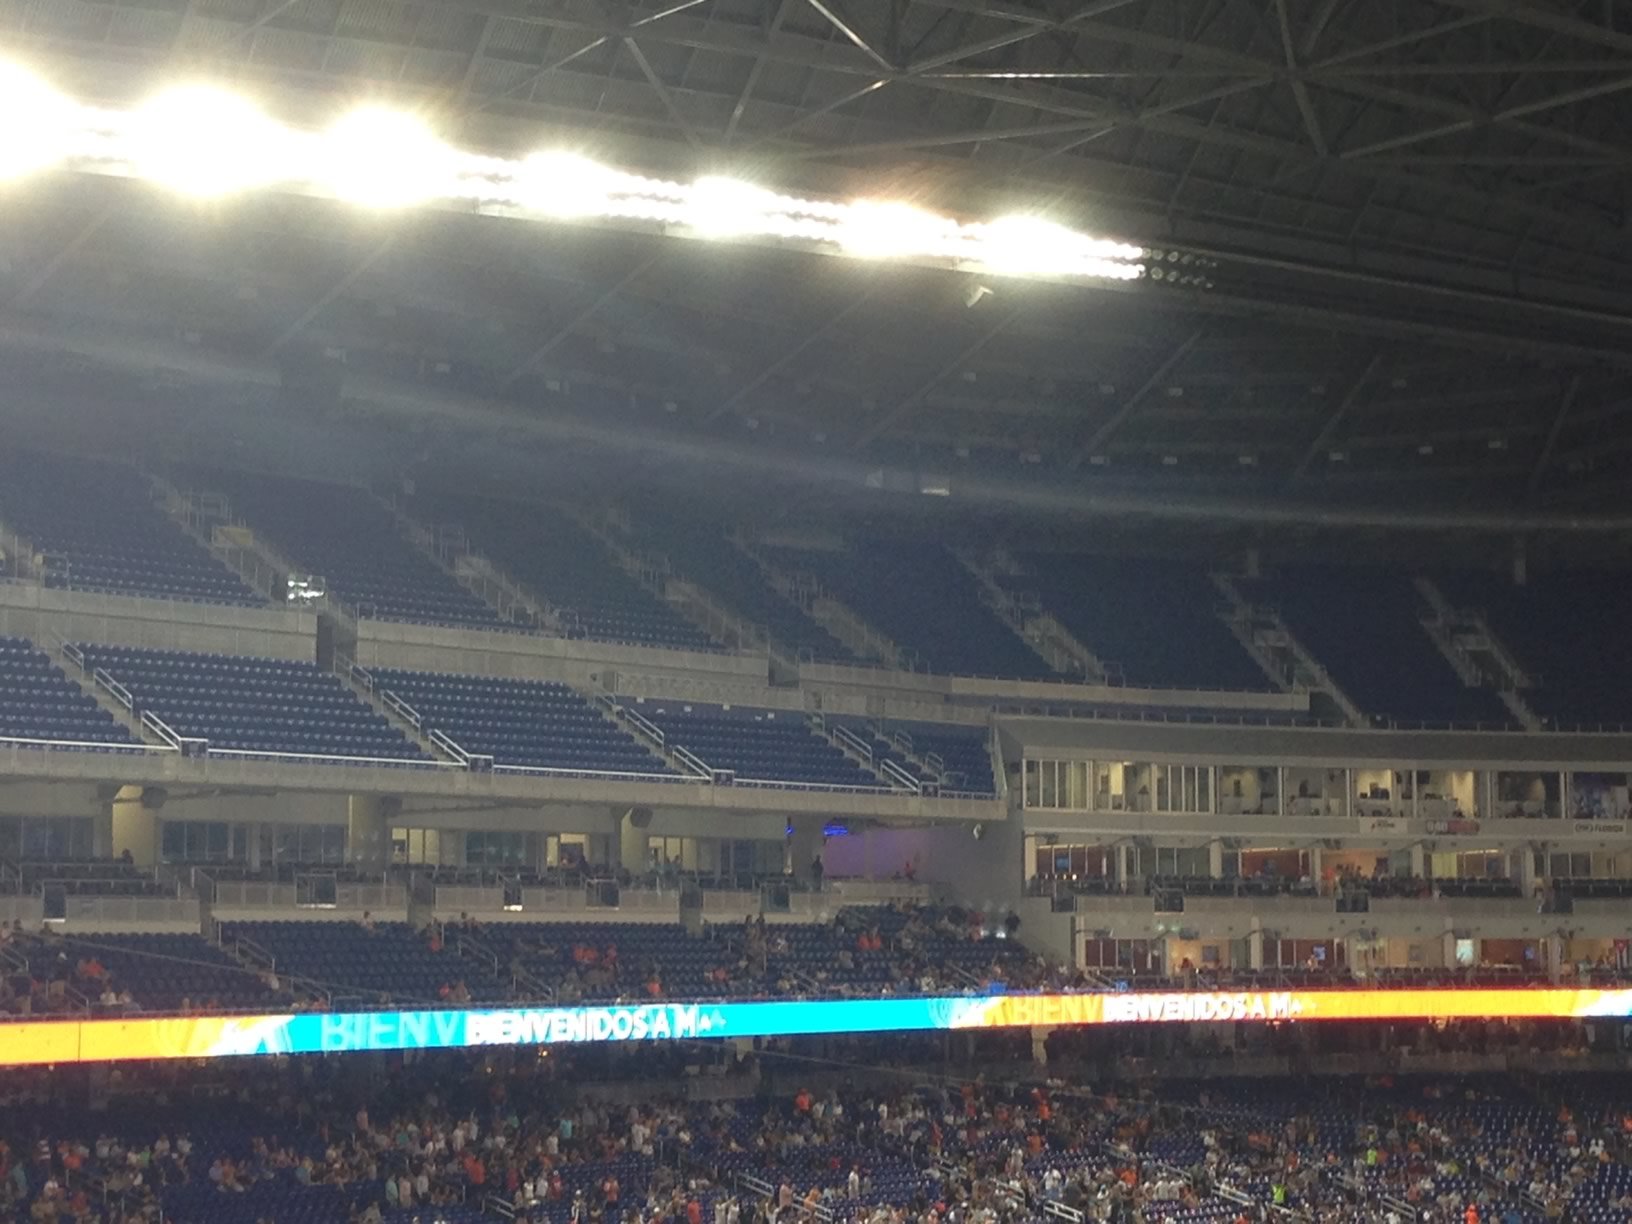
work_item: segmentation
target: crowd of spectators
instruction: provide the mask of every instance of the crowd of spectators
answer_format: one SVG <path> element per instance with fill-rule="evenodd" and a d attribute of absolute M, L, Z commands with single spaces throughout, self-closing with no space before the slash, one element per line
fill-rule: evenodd
<path fill-rule="evenodd" d="M 636 1064 L 644 1082 L 587 1086 L 572 1054 L 442 1052 L 390 1065 L 311 1058 L 115 1070 L 97 1110 L 86 1109 L 56 1071 L 0 1075 L 0 1214 L 36 1224 L 153 1224 L 217 1224 L 221 1221 L 466 1221 L 497 1200 L 519 1220 L 545 1224 L 1037 1224 L 1041 1221 L 1256 1221 L 1286 1214 L 1324 1224 L 1621 1219 L 1632 1209 L 1632 1114 L 1625 1079 L 1521 1085 L 1508 1079 L 1424 1077 L 1160 1082 L 1092 1088 L 1073 1080 L 821 1067 L 781 1076 L 785 1089 L 691 1101 L 667 1054 Z"/>

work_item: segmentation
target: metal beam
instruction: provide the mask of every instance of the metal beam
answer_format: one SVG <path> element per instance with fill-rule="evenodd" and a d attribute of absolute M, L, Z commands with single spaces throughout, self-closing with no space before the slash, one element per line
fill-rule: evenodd
<path fill-rule="evenodd" d="M 850 449 L 859 450 L 916 410 L 944 379 L 956 372 L 1001 334 L 1018 316 L 1018 310 L 1012 310 L 1000 317 L 949 360 L 939 367 L 857 436 Z"/>
<path fill-rule="evenodd" d="M 568 339 L 573 333 L 661 259 L 667 248 L 660 248 L 638 260 L 616 281 L 558 325 L 523 362 L 519 364 L 499 382 L 499 391 L 508 391 L 514 384 L 533 370 L 535 366 Z"/>
<path fill-rule="evenodd" d="M 1536 495 L 1553 456 L 1559 438 L 1579 393 L 1582 379 L 1579 374 L 1570 380 L 1559 403 L 1544 444 L 1531 471 L 1527 484 L 1527 495 L 1533 499 Z"/>
<path fill-rule="evenodd" d="M 701 151 L 704 147 L 704 143 L 689 121 L 679 109 L 669 89 L 657 74 L 633 37 L 625 37 L 622 41 L 625 49 L 631 57 L 688 143 L 696 150 Z"/>
<path fill-rule="evenodd" d="M 1068 464 L 1070 470 L 1075 471 L 1092 455 L 1097 452 L 1136 411 L 1145 400 L 1158 388 L 1204 337 L 1205 327 L 1198 327 L 1154 367 L 1146 378 L 1108 417 L 1080 442 Z"/>
<path fill-rule="evenodd" d="M 1361 394 L 1380 364 L 1384 350 L 1379 346 L 1374 352 L 1364 367 L 1351 383 L 1338 403 L 1327 417 L 1316 435 L 1305 449 L 1292 471 L 1290 481 L 1297 481 L 1305 475 L 1309 467 L 1325 447 L 1342 422 L 1357 403 Z"/>
<path fill-rule="evenodd" d="M 1328 145 L 1322 133 L 1319 121 L 1306 86 L 1300 75 L 1298 50 L 1295 44 L 1286 0 L 1276 0 L 1276 11 L 1290 86 L 1312 146 L 1322 160 L 1329 155 Z"/>
<path fill-rule="evenodd" d="M 1561 11 L 1559 6 L 1537 7 L 1515 0 L 1439 0 L 1446 6 L 1502 19 L 1624 52 L 1632 52 L 1632 33 L 1624 33 L 1607 24 L 1591 22 Z"/>
<path fill-rule="evenodd" d="M 766 64 L 766 56 L 758 55 L 753 59 L 747 76 L 730 114 L 723 136 L 724 143 L 728 145 L 734 140 L 738 125 Z M 775 0 L 773 13 L 766 29 L 767 40 L 774 38 L 780 30 L 788 10 L 793 0 Z"/>
<path fill-rule="evenodd" d="M 993 36 L 934 55 L 908 65 L 907 72 L 914 76 L 978 55 L 1017 44 L 1043 35 L 1064 31 L 1075 25 L 1145 0 L 1097 0 L 1082 6 L 1080 10 L 1061 20 L 1029 23 L 1024 28 Z"/>
<path fill-rule="evenodd" d="M 805 0 L 808 4 L 847 39 L 870 58 L 877 67 L 892 75 L 901 69 L 875 49 L 836 8 L 835 0 Z"/>
<path fill-rule="evenodd" d="M 1382 140 L 1341 152 L 1344 159 L 1364 158 L 1374 153 L 1387 152 L 1444 136 L 1472 130 L 1483 126 L 1501 124 L 1606 95 L 1632 90 L 1632 76 L 1623 76 L 1616 79 L 1550 96 L 1546 98 L 1502 109 L 1484 116 L 1472 113 L 1464 119 Z M 1560 133 L 1561 140 L 1568 133 Z"/>

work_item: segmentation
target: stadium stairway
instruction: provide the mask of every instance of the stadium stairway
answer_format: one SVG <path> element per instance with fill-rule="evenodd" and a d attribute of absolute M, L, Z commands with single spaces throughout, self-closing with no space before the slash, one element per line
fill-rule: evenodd
<path fill-rule="evenodd" d="M 919 793 L 921 775 L 915 775 L 891 755 L 878 753 L 874 742 L 842 722 L 828 719 L 819 713 L 809 713 L 806 720 L 813 734 L 820 736 L 839 750 L 860 767 L 880 777 L 893 788 L 904 792 Z"/>
<path fill-rule="evenodd" d="M 1288 659 L 1264 637 L 1254 608 L 1228 575 L 1215 571 L 1208 576 L 1226 603 L 1219 614 L 1228 629 L 1272 684 L 1281 692 L 1294 692 L 1297 687 L 1295 661 Z"/>
<path fill-rule="evenodd" d="M 1433 614 L 1422 622 L 1431 640 L 1465 682 L 1483 684 L 1493 689 L 1519 725 L 1528 731 L 1541 731 L 1544 725 L 1540 715 L 1525 701 L 1520 690 L 1528 685 L 1528 678 L 1514 656 L 1498 638 L 1480 613 L 1456 608 L 1433 579 L 1418 575 L 1413 584 Z"/>
<path fill-rule="evenodd" d="M 410 705 L 390 698 L 376 686 L 373 675 L 349 659 L 337 655 L 333 671 L 349 689 L 387 722 L 416 744 L 427 757 L 433 760 L 453 761 L 457 759 L 454 754 L 430 738 L 417 713 Z"/>
<path fill-rule="evenodd" d="M 433 565 L 497 613 L 505 624 L 553 625 L 550 610 L 541 606 L 488 562 L 485 575 L 478 566 L 459 564 L 459 559 L 469 552 L 469 542 L 462 529 L 435 531 L 421 523 L 393 500 L 374 494 L 375 499 L 392 517 L 399 535 Z"/>
<path fill-rule="evenodd" d="M 1105 684 L 1110 671 L 1107 665 L 1052 614 L 1033 603 L 1029 605 L 1003 585 L 1000 574 L 1018 574 L 1018 567 L 1002 552 L 983 558 L 970 551 L 954 549 L 954 554 L 975 579 L 985 601 L 999 617 L 1055 670 L 1067 676 L 1076 676 L 1091 684 Z"/>
<path fill-rule="evenodd" d="M 714 640 L 734 649 L 747 650 L 766 649 L 768 645 L 764 633 L 726 608 L 694 583 L 682 583 L 679 592 L 671 578 L 674 568 L 667 556 L 650 549 L 637 549 L 624 532 L 616 529 L 608 519 L 589 514 L 574 506 L 567 509 L 575 523 L 605 547 L 619 566 L 648 593 L 677 612 L 698 629 Z"/>
<path fill-rule="evenodd" d="M 144 727 L 138 714 L 111 689 L 98 682 L 91 669 L 86 668 L 82 653 L 64 643 L 41 639 L 36 641 L 37 647 L 65 674 L 130 733 L 133 742 L 162 746 L 163 742 L 158 736 Z"/>
<path fill-rule="evenodd" d="M 787 599 L 805 609 L 812 619 L 866 665 L 873 664 L 896 670 L 911 670 L 905 652 L 894 642 L 859 617 L 839 600 L 830 595 L 813 575 L 788 568 L 765 550 L 739 535 L 734 541 L 737 547 L 759 566 L 768 583 Z"/>
<path fill-rule="evenodd" d="M 1371 720 L 1337 683 L 1330 673 L 1296 637 L 1276 610 L 1251 603 L 1231 578 L 1222 574 L 1213 574 L 1213 580 L 1238 614 L 1248 618 L 1247 632 L 1253 644 L 1250 652 L 1263 663 L 1263 654 L 1275 659 L 1279 666 L 1270 672 L 1273 679 L 1275 669 L 1292 678 L 1290 684 L 1308 689 L 1312 695 L 1319 693 L 1339 712 L 1343 721 L 1351 727 L 1366 728 L 1371 727 Z"/>

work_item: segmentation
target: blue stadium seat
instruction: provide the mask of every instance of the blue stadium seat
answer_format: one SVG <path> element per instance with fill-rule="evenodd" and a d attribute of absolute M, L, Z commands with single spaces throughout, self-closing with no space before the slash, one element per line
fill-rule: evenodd
<path fill-rule="evenodd" d="M 562 770 L 678 777 L 666 763 L 604 716 L 573 688 L 560 683 L 381 669 L 371 672 L 378 688 L 394 693 L 421 714 L 426 730 L 439 730 L 468 752 L 492 755 L 496 764 Z"/>
<path fill-rule="evenodd" d="M 1243 591 L 1259 602 L 1275 607 L 1295 636 L 1325 666 L 1339 687 L 1368 715 L 1380 722 L 1476 725 L 1492 728 L 1513 728 L 1513 717 L 1492 689 L 1466 686 L 1427 634 L 1421 619 L 1428 612 L 1406 573 L 1375 567 L 1315 566 L 1296 567 L 1260 580 L 1240 580 Z"/>
<path fill-rule="evenodd" d="M 876 539 L 856 541 L 848 551 L 773 549 L 772 559 L 790 571 L 807 573 L 863 619 L 937 673 L 1039 680 L 1063 680 L 981 600 L 976 581 L 951 553 L 937 544 Z"/>
<path fill-rule="evenodd" d="M 1564 575 L 1536 575 L 1528 586 L 1515 586 L 1506 576 L 1474 571 L 1451 572 L 1438 578 L 1441 590 L 1454 605 L 1482 612 L 1492 632 L 1515 654 L 1519 663 L 1537 682 L 1521 694 L 1534 710 L 1556 726 L 1632 723 L 1632 662 L 1625 645 L 1626 630 L 1625 595 L 1627 584 L 1625 573 L 1597 570 L 1576 570 Z"/>
<path fill-rule="evenodd" d="M 385 620 L 497 629 L 508 627 L 499 615 L 401 536 L 390 511 L 361 488 L 305 481 L 238 475 L 208 478 L 211 489 L 225 493 L 234 511 L 281 550 L 289 561 L 324 579 L 335 596 L 364 616 Z"/>
<path fill-rule="evenodd" d="M 261 752 L 430 764 L 420 748 L 357 697 L 339 678 L 306 661 L 181 652 L 89 644 L 82 646 L 88 665 L 105 669 L 131 692 L 139 710 L 150 710 L 180 735 L 208 740 L 213 751 Z"/>
<path fill-rule="evenodd" d="M 803 713 L 696 703 L 636 699 L 634 706 L 666 732 L 669 742 L 686 747 L 712 768 L 734 770 L 739 780 L 768 781 L 835 788 L 890 789 L 883 781 L 809 728 Z"/>
<path fill-rule="evenodd" d="M 41 563 L 45 585 L 52 587 L 208 603 L 253 606 L 265 604 L 237 576 L 188 535 L 155 504 L 150 484 L 130 467 L 9 449 L 0 466 L 0 520 L 28 541 Z"/>
<path fill-rule="evenodd" d="M 1120 664 L 1126 685 L 1157 688 L 1263 691 L 1270 687 L 1266 677 L 1214 611 L 1221 599 L 1202 566 L 1176 561 L 1153 561 L 1050 553 L 1024 555 L 1025 574 L 1005 578 L 1005 585 L 1015 592 L 1035 595 L 1041 608 L 1052 614 L 1103 662 Z"/>
<path fill-rule="evenodd" d="M 70 742 L 98 746 L 134 746 L 137 742 L 131 734 L 29 641 L 18 637 L 0 637 L 0 737 L 8 739 Z"/>
<path fill-rule="evenodd" d="M 636 530 L 637 538 L 664 552 L 681 574 L 716 595 L 729 610 L 766 630 L 774 644 L 790 655 L 815 662 L 853 664 L 861 660 L 804 609 L 771 586 L 757 562 L 738 549 L 718 528 L 655 513 L 642 519 Z"/>
<path fill-rule="evenodd" d="M 609 642 L 698 651 L 718 651 L 720 646 L 624 571 L 606 546 L 563 514 L 538 505 L 517 506 L 466 498 L 425 501 L 425 513 L 440 522 L 455 522 L 467 530 L 472 547 L 563 614 L 569 636 Z"/>

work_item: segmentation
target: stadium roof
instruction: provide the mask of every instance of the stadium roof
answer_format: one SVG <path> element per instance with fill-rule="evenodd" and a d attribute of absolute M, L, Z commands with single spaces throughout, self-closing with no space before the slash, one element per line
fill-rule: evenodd
<path fill-rule="evenodd" d="M 1632 472 L 1632 179 L 1632 4 L 1509 0 L 1083 0 L 644 0 L 0 0 L 4 47 L 82 98 L 120 104 L 175 79 L 229 83 L 298 122 L 362 97 L 421 110 L 452 142 L 511 154 L 563 143 L 654 173 L 730 172 L 793 190 L 905 198 L 976 216 L 1031 209 L 1209 267 L 1210 289 L 1147 281 L 1101 288 L 979 280 L 960 274 L 441 213 L 377 217 L 298 197 L 263 197 L 202 210 L 122 180 L 67 179 L 15 188 L 0 236 L 0 293 L 13 411 L 23 414 L 29 391 L 129 403 L 128 369 L 140 368 L 154 417 L 128 417 L 103 440 L 130 446 L 184 424 L 199 448 L 264 446 L 267 403 L 316 408 L 319 424 L 399 425 L 391 461 L 548 464 L 636 445 L 646 472 L 676 456 L 731 453 L 812 477 L 864 471 L 887 488 L 1023 488 L 1078 507 L 1107 491 L 1248 496 L 1258 504 L 1457 507 L 1524 516 L 1616 507 Z"/>

